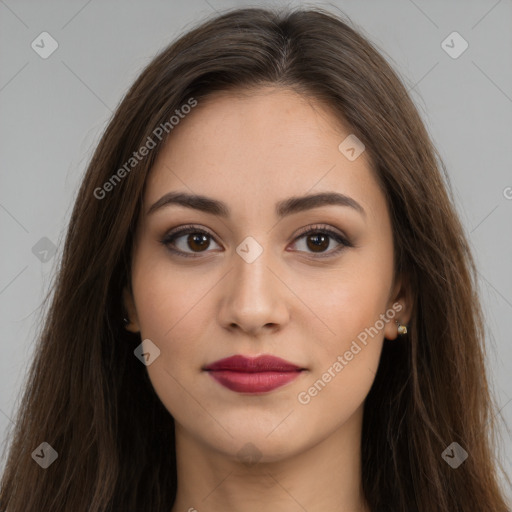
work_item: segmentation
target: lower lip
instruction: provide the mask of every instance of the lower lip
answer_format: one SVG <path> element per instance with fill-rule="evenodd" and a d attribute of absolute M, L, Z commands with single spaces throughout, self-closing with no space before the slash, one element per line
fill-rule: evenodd
<path fill-rule="evenodd" d="M 301 373 L 301 371 L 281 372 L 253 372 L 255 373 L 224 370 L 207 372 L 220 384 L 233 391 L 245 393 L 258 393 L 271 391 L 284 385 L 296 379 Z"/>

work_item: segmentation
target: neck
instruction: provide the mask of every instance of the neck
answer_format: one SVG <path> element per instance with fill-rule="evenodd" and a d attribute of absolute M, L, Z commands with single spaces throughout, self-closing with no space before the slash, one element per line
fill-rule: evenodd
<path fill-rule="evenodd" d="M 229 456 L 201 443 L 176 423 L 176 448 L 178 479 L 178 493 L 172 512 L 203 512 L 223 512 L 230 510 L 249 512 L 261 512 L 268 504 L 268 510 L 277 508 L 280 512 L 295 512 L 299 511 L 318 512 L 328 510 L 335 512 L 370 512 L 362 494 L 361 461 L 361 436 L 362 408 L 337 430 L 319 443 L 288 456 L 269 462 L 241 462 L 235 455 Z"/>

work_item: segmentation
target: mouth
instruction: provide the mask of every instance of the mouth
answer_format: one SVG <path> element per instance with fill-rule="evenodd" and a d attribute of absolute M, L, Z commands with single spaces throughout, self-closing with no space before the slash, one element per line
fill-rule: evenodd
<path fill-rule="evenodd" d="M 274 356 L 266 355 L 259 356 L 255 358 L 239 355 L 219 360 L 203 368 L 204 371 L 208 372 L 213 379 L 223 386 L 233 391 L 241 393 L 262 393 L 271 391 L 285 385 L 299 377 L 306 369 Z"/>

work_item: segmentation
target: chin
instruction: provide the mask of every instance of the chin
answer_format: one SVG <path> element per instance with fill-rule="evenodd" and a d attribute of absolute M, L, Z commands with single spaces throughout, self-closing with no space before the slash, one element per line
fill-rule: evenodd
<path fill-rule="evenodd" d="M 310 436 L 306 436 L 304 431 L 278 433 L 277 430 L 269 434 L 269 430 L 243 429 L 231 429 L 230 431 L 234 438 L 224 439 L 217 443 L 220 440 L 211 439 L 205 440 L 214 450 L 222 452 L 228 457 L 244 463 L 252 463 L 255 461 L 262 463 L 269 463 L 281 461 L 307 449 L 309 444 L 314 444 L 315 440 Z"/>

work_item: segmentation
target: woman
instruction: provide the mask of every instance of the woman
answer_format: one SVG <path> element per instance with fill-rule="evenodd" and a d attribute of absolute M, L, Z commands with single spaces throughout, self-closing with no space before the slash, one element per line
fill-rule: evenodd
<path fill-rule="evenodd" d="M 262 9 L 239 9 L 208 20 L 165 49 L 145 69 L 123 99 L 100 142 L 84 177 L 70 223 L 60 270 L 17 423 L 1 490 L 2 511 L 259 511 L 271 506 L 278 510 L 393 512 L 504 511 L 508 509 L 498 484 L 492 434 L 493 415 L 484 364 L 482 315 L 475 291 L 475 266 L 442 175 L 443 165 L 403 84 L 375 48 L 344 21 L 320 9 L 278 13 Z"/>

